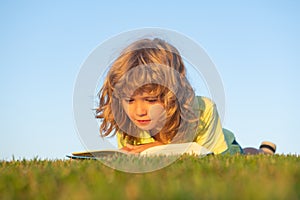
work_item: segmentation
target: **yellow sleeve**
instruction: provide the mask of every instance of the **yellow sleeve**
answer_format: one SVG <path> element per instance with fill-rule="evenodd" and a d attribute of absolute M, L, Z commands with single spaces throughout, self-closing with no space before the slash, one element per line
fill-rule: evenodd
<path fill-rule="evenodd" d="M 200 105 L 201 103 L 200 110 L 200 121 L 195 140 L 197 143 L 211 151 L 215 154 L 219 154 L 225 151 L 228 147 L 226 143 L 219 116 L 217 111 L 216 106 L 210 99 L 202 97 L 198 97 L 199 99 L 198 101 Z"/>
<path fill-rule="evenodd" d="M 125 140 L 120 132 L 117 132 L 116 137 L 117 135 L 117 139 L 118 147 L 119 149 L 124 148 L 122 147 L 126 146 Z"/>

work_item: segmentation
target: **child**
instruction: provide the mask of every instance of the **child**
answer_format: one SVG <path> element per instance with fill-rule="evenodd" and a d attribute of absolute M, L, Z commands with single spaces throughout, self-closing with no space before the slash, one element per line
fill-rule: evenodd
<path fill-rule="evenodd" d="M 109 71 L 102 87 L 99 93 L 99 108 L 97 108 L 97 118 L 103 119 L 100 128 L 100 132 L 101 136 L 108 136 L 117 134 L 118 146 L 127 152 L 138 153 L 150 147 L 172 143 L 191 142 L 196 142 L 209 150 L 215 154 L 228 153 L 232 154 L 239 153 L 243 153 L 243 150 L 236 141 L 234 135 L 229 131 L 222 128 L 215 104 L 208 98 L 195 96 L 194 91 L 186 77 L 186 70 L 182 59 L 177 49 L 170 44 L 157 38 L 153 39 L 141 39 L 129 45 L 113 63 Z"/>

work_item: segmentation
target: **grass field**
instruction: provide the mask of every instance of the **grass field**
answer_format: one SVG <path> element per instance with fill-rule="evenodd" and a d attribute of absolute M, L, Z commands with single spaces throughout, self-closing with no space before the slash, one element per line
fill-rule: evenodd
<path fill-rule="evenodd" d="M 103 165 L 100 161 L 90 160 L 59 160 L 53 161 L 36 159 L 28 160 L 0 161 L 0 199 L 113 199 L 300 199 L 300 160 L 299 156 L 291 155 L 286 155 L 266 156 L 262 155 L 252 156 L 245 156 L 237 155 L 235 156 L 209 156 L 202 158 L 198 158 L 191 156 L 183 156 L 172 164 L 160 170 L 148 173 L 135 174 L 122 172 Z"/>

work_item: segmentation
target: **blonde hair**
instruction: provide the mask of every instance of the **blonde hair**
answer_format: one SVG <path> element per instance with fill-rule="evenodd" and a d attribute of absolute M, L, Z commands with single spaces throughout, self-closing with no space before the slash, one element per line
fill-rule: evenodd
<path fill-rule="evenodd" d="M 175 47 L 161 39 L 156 38 L 154 39 L 144 39 L 136 41 L 123 50 L 119 57 L 113 62 L 102 87 L 98 94 L 99 98 L 99 106 L 96 111 L 96 117 L 102 119 L 100 130 L 100 136 L 106 136 L 115 135 L 117 131 L 122 134 L 125 139 L 126 136 L 131 144 L 135 140 L 139 140 L 139 134 L 141 130 L 131 122 L 123 109 L 121 99 L 129 95 L 134 95 L 138 93 L 146 92 L 151 93 L 157 96 L 159 100 L 164 106 L 166 113 L 166 121 L 164 127 L 155 135 L 155 139 L 164 143 L 190 141 L 194 139 L 194 132 L 190 131 L 190 127 L 197 128 L 198 115 L 194 114 L 193 107 L 195 96 L 194 92 L 186 77 L 185 65 L 178 51 Z"/>

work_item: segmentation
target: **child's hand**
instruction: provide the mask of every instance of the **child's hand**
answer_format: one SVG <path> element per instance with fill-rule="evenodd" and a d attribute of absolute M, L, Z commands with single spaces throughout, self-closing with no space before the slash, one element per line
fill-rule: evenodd
<path fill-rule="evenodd" d="M 164 145 L 163 143 L 156 141 L 151 143 L 140 145 L 132 145 L 128 144 L 124 147 L 121 149 L 123 150 L 130 153 L 139 153 L 151 147 L 162 145 Z"/>

